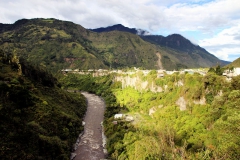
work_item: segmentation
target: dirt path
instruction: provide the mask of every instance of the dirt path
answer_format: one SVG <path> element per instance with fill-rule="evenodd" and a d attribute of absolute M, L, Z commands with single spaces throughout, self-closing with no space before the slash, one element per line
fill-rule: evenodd
<path fill-rule="evenodd" d="M 84 128 L 84 132 L 79 141 L 77 150 L 73 153 L 77 156 L 75 156 L 74 160 L 97 160 L 104 159 L 105 155 L 104 154 L 103 142 L 102 137 L 102 129 L 101 122 L 103 122 L 105 105 L 104 101 L 99 97 L 93 94 L 88 94 L 90 93 L 83 92 L 82 94 L 86 97 L 88 102 L 88 106 L 86 114 L 84 120 L 85 124 Z"/>

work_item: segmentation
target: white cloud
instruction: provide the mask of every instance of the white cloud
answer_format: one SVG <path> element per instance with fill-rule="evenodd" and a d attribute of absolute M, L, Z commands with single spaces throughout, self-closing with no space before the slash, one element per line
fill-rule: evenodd
<path fill-rule="evenodd" d="M 170 7 L 165 9 L 165 14 L 168 15 L 169 20 L 171 24 L 176 24 L 172 27 L 178 28 L 176 29 L 183 31 L 190 30 L 194 31 L 199 30 L 203 32 L 213 32 L 216 28 L 225 26 L 230 25 L 231 21 L 235 19 L 235 18 L 239 19 L 240 17 L 240 4 L 238 0 L 216 0 L 216 1 L 205 3 L 202 5 L 196 4 L 178 3 Z"/>
<path fill-rule="evenodd" d="M 225 26 L 230 24 L 232 19 L 240 18 L 240 4 L 238 0 L 217 0 L 210 2 L 207 0 L 171 0 L 167 1 L 163 0 L 142 0 L 138 1 L 120 0 L 122 1 L 114 0 L 94 0 L 88 1 L 66 0 L 59 1 L 57 0 L 50 0 L 46 1 L 42 0 L 36 0 L 32 1 L 26 0 L 10 0 L 6 2 L 5 0 L 0 0 L 0 18 L 2 22 L 11 23 L 21 18 L 30 18 L 41 17 L 56 18 L 66 20 L 70 20 L 76 23 L 83 25 L 84 27 L 91 28 L 111 25 L 114 23 L 122 23 L 127 26 L 141 28 L 156 32 L 162 29 L 166 29 L 175 31 L 198 30 L 209 32 L 220 26 Z M 198 2 L 202 2 L 202 4 L 198 4 Z"/>
<path fill-rule="evenodd" d="M 213 38 L 200 41 L 200 43 L 209 48 L 214 48 L 214 54 L 220 55 L 220 50 L 224 48 L 224 52 L 236 52 L 231 50 L 225 45 L 224 47 L 217 44 L 223 35 L 215 35 L 216 31 L 225 28 L 232 28 L 240 19 L 240 4 L 239 0 L 157 0 L 140 0 L 136 1 L 132 0 L 92 0 L 90 1 L 68 0 L 9 0 L 0 0 L 0 23 L 12 23 L 21 18 L 55 18 L 63 20 L 68 20 L 81 25 L 86 28 L 94 28 L 107 26 L 120 23 L 128 27 L 142 28 L 151 32 L 160 34 L 164 32 L 171 33 L 179 33 L 189 31 L 195 31 Z M 232 44 L 236 43 L 237 36 L 235 40 L 225 36 L 224 38 L 229 38 L 228 44 Z M 197 42 L 201 38 L 192 36 L 192 39 L 196 39 Z M 209 42 L 208 46 L 204 41 Z M 230 58 L 225 56 L 225 59 Z"/>
<path fill-rule="evenodd" d="M 205 48 L 211 53 L 220 58 L 226 60 L 231 60 L 229 61 L 235 60 L 231 58 L 240 57 L 240 21 L 239 23 L 218 33 L 218 34 L 211 38 L 204 39 L 199 41 L 199 45 Z"/>

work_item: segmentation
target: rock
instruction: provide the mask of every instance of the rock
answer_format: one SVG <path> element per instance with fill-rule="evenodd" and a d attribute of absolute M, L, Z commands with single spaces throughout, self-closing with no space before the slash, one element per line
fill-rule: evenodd
<path fill-rule="evenodd" d="M 86 123 L 83 121 L 82 122 L 82 126 L 85 126 Z"/>
<path fill-rule="evenodd" d="M 149 111 L 149 116 L 153 116 L 151 115 L 154 114 L 156 112 L 156 108 L 154 107 L 152 107 Z"/>
<path fill-rule="evenodd" d="M 177 105 L 179 105 L 181 111 L 186 110 L 186 102 L 184 98 L 185 97 L 180 97 L 176 102 Z"/>
<path fill-rule="evenodd" d="M 107 149 L 103 149 L 104 154 L 108 154 Z"/>
<path fill-rule="evenodd" d="M 76 156 L 78 154 L 74 153 L 71 153 L 70 160 L 73 160 Z"/>
<path fill-rule="evenodd" d="M 179 81 L 175 83 L 176 84 L 174 85 L 179 87 L 184 85 L 182 81 L 183 80 L 179 80 Z"/>
<path fill-rule="evenodd" d="M 194 99 L 194 104 L 206 105 L 204 104 L 206 104 L 206 100 L 205 97 L 202 97 L 199 101 L 195 100 Z"/>

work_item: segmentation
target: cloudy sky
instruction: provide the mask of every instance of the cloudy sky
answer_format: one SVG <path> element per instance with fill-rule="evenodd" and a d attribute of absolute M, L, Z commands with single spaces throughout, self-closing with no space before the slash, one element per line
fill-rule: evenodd
<path fill-rule="evenodd" d="M 0 0 L 0 23 L 14 23 L 16 20 L 24 18 L 56 18 L 62 20 L 72 21 L 77 24 L 79 24 L 86 28 L 93 28 L 104 27 L 116 24 L 122 24 L 125 26 L 132 28 L 139 28 L 147 30 L 153 34 L 163 35 L 166 36 L 170 34 L 177 33 L 182 35 L 190 40 L 195 44 L 199 45 L 219 58 L 224 60 L 233 61 L 240 56 L 240 0 L 134 0 L 52 0 Z"/>

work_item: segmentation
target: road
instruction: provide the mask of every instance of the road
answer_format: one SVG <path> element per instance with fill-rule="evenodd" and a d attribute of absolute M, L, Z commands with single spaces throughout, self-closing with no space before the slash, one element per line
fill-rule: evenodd
<path fill-rule="evenodd" d="M 99 97 L 93 94 L 85 93 L 87 92 L 82 92 L 82 94 L 86 97 L 88 104 L 88 106 L 84 121 L 85 122 L 83 135 L 80 137 L 77 149 L 75 151 L 73 154 L 76 155 L 74 159 L 75 160 L 97 160 L 104 159 L 105 157 L 103 144 L 102 133 L 102 129 L 101 122 L 103 122 L 104 116 L 105 104 L 103 100 Z"/>

